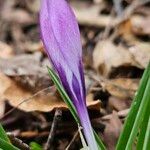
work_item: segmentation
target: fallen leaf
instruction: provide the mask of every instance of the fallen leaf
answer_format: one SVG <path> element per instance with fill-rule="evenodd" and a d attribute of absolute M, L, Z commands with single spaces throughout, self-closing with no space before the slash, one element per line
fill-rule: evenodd
<path fill-rule="evenodd" d="M 136 36 L 133 34 L 131 21 L 132 20 L 128 19 L 124 21 L 118 26 L 118 30 L 117 30 L 119 35 L 121 35 L 124 40 L 130 45 L 132 45 L 136 43 L 137 43 L 138 40 Z"/>
<path fill-rule="evenodd" d="M 38 13 L 40 8 L 40 0 L 32 0 L 30 1 L 26 1 L 28 7 L 31 12 Z"/>
<path fill-rule="evenodd" d="M 129 112 L 130 109 L 124 109 L 126 110 L 122 110 L 118 112 L 117 113 L 118 117 L 119 117 L 123 118 L 126 117 Z M 101 120 L 110 120 L 112 118 L 113 112 L 112 114 L 106 115 L 101 118 Z"/>
<path fill-rule="evenodd" d="M 141 68 L 146 68 L 146 67 L 148 64 L 150 60 L 150 44 L 145 42 L 146 43 L 142 42 L 144 43 L 139 43 L 134 46 L 130 47 L 129 50 L 133 56 L 136 61 L 141 65 Z"/>
<path fill-rule="evenodd" d="M 42 43 L 40 42 L 35 42 L 37 43 L 29 42 L 29 41 L 25 43 L 26 51 L 29 52 L 35 52 L 40 51 L 44 53 L 44 49 Z"/>
<path fill-rule="evenodd" d="M 10 22 L 14 22 L 20 24 L 27 25 L 33 23 L 34 19 L 28 12 L 22 9 L 6 9 L 8 10 L 4 9 L 4 12 L 3 10 L 1 15 L 3 20 L 4 19 L 6 21 Z"/>
<path fill-rule="evenodd" d="M 113 72 L 117 72 L 117 70 L 119 67 L 123 67 L 138 66 L 138 64 L 134 61 L 130 52 L 121 46 L 115 46 L 111 41 L 107 40 L 108 41 L 102 41 L 98 42 L 98 43 L 95 48 L 93 54 L 93 63 L 94 67 L 98 72 L 104 76 L 109 77 L 110 77 L 115 73 Z"/>
<path fill-rule="evenodd" d="M 117 97 L 111 96 L 110 95 L 108 102 L 108 106 L 113 110 L 120 111 L 128 108 L 129 106 L 129 100 L 127 99 L 122 99 Z"/>
<path fill-rule="evenodd" d="M 14 80 L 18 82 L 25 87 L 34 91 L 35 92 L 36 92 L 50 85 L 52 85 L 52 82 L 49 77 L 47 71 L 46 65 L 50 66 L 50 63 L 44 59 L 42 63 L 41 60 L 42 54 L 39 52 L 37 52 L 33 54 L 26 54 L 15 56 L 11 58 L 7 59 L 1 59 L 0 57 L 0 71 L 5 74 L 9 76 L 13 77 Z"/>
<path fill-rule="evenodd" d="M 4 115 L 5 109 L 5 104 L 4 100 L 1 100 L 0 98 L 0 118 Z"/>
<path fill-rule="evenodd" d="M 131 17 L 132 31 L 134 34 L 139 35 L 150 35 L 150 26 L 149 28 L 150 22 L 150 16 L 146 17 L 138 15 L 135 15 Z"/>
<path fill-rule="evenodd" d="M 104 131 L 104 136 L 105 142 L 107 145 L 108 150 L 114 150 L 115 148 L 116 143 L 120 134 L 121 129 L 122 127 L 122 123 L 118 117 L 117 113 L 114 111 L 110 119 L 106 124 L 106 127 Z"/>
<path fill-rule="evenodd" d="M 11 59 L 4 59 L 0 58 L 0 68 L 1 72 L 5 73 L 7 75 L 13 76 L 18 75 L 16 76 L 23 75 L 33 75 L 38 73 L 43 74 L 46 72 L 45 68 L 40 66 L 41 64 L 40 60 L 42 56 L 43 55 L 39 52 L 32 54 L 24 54 L 12 57 Z"/>
<path fill-rule="evenodd" d="M 1 41 L 0 42 L 0 58 L 9 58 L 13 56 L 13 51 L 11 47 L 7 44 Z"/>
<path fill-rule="evenodd" d="M 112 79 L 107 82 L 105 82 L 104 87 L 111 95 L 117 97 L 121 99 L 125 99 L 132 98 L 134 95 L 138 87 L 139 83 L 139 79 L 135 79 L 123 78 L 120 78 L 116 79 Z"/>
<path fill-rule="evenodd" d="M 34 111 L 39 111 L 48 112 L 53 110 L 57 108 L 66 109 L 67 109 L 67 107 L 66 105 L 58 95 L 56 88 L 52 87 L 49 88 L 49 90 L 44 90 L 46 91 L 40 90 L 42 91 L 35 94 L 30 90 L 26 89 L 19 85 L 14 81 L 5 75 L 1 73 L 0 78 L 0 87 L 3 86 L 2 91 L 1 93 L 0 91 L 0 97 L 1 97 L 9 102 L 11 105 L 20 109 L 27 112 Z M 98 101 L 93 101 L 93 99 L 89 99 L 87 103 L 88 106 L 98 110 L 100 109 L 100 102 Z M 18 104 L 23 103 L 20 105 Z"/>
<path fill-rule="evenodd" d="M 74 0 L 74 2 L 71 2 L 71 6 L 73 7 L 75 14 L 79 23 L 79 24 L 89 26 L 104 27 L 108 25 L 110 25 L 110 21 L 112 20 L 111 16 L 104 15 L 100 15 L 100 11 L 103 6 L 101 5 L 92 5 L 91 3 L 83 2 L 79 2 L 78 0 L 77 4 Z"/>

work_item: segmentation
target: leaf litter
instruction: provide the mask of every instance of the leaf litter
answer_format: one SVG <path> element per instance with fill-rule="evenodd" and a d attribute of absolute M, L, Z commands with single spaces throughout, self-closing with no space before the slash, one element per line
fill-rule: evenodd
<path fill-rule="evenodd" d="M 134 0 L 129 1 L 121 0 L 119 5 L 117 1 L 99 0 L 87 0 L 83 1 L 75 0 L 69 0 L 74 10 L 78 20 L 80 28 L 83 51 L 83 57 L 86 81 L 87 97 L 87 102 L 93 126 L 106 143 L 108 149 L 114 149 L 118 137 L 125 118 L 129 110 L 131 102 L 138 87 L 141 76 L 144 69 L 150 60 L 149 35 L 149 3 L 145 1 L 142 2 Z M 8 0 L 4 1 L 0 1 L 0 51 L 0 112 L 1 122 L 7 131 L 29 144 L 30 142 L 35 141 L 44 146 L 47 140 L 54 118 L 56 109 L 62 110 L 61 120 L 57 126 L 54 136 L 52 149 L 63 150 L 68 144 L 70 149 L 80 149 L 81 143 L 78 136 L 75 136 L 77 130 L 77 126 L 73 120 L 66 106 L 60 97 L 47 73 L 46 65 L 52 66 L 48 62 L 39 36 L 38 13 L 40 5 L 40 0 L 25 1 L 13 0 L 11 1 Z M 12 108 L 12 112 L 5 116 Z"/>

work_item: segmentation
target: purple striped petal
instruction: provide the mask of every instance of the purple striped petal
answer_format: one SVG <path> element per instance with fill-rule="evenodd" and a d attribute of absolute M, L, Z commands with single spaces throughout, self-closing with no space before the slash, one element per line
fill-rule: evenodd
<path fill-rule="evenodd" d="M 48 56 L 52 63 L 54 68 L 57 72 L 62 84 L 72 101 L 75 106 L 79 116 L 88 144 L 91 150 L 97 150 L 97 144 L 96 144 L 92 129 L 88 115 L 85 100 L 85 87 L 83 71 L 82 58 L 82 50 L 80 38 L 79 28 L 76 19 L 72 10 L 68 4 L 65 0 L 41 0 L 42 4 L 40 14 L 40 26 L 42 38 L 42 40 Z"/>
<path fill-rule="evenodd" d="M 73 76 L 69 73 L 69 71 L 73 72 L 77 79 L 79 83 L 81 91 L 82 99 L 85 98 L 85 91 L 82 83 L 83 81 L 82 77 L 83 71 L 83 69 L 79 70 L 79 68 L 82 68 L 82 64 L 80 63 L 82 58 L 82 51 L 80 39 L 79 29 L 74 15 L 71 9 L 65 0 L 43 0 L 42 6 L 40 14 L 41 31 L 42 37 L 47 53 L 53 64 L 56 71 L 59 72 L 59 68 L 63 68 L 62 69 L 68 77 L 65 78 L 67 78 L 67 82 L 71 85 Z M 73 93 L 73 88 L 69 87 L 71 90 Z M 63 79 L 63 75 L 60 75 L 60 79 L 62 77 Z"/>

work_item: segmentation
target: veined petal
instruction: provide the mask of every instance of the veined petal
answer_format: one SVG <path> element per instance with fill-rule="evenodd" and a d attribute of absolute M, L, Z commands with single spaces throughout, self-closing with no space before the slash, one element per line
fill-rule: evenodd
<path fill-rule="evenodd" d="M 81 91 L 82 99 L 86 98 L 85 97 L 85 94 L 84 85 L 82 84 L 84 79 L 82 73 L 83 75 L 83 69 L 79 70 L 79 68 L 82 68 L 82 62 L 81 64 L 82 56 L 82 50 L 81 46 L 79 30 L 77 22 L 73 13 L 70 7 L 66 1 L 64 0 L 42 0 L 42 6 L 40 14 L 40 16 L 41 32 L 44 45 L 46 47 L 47 53 L 53 64 L 58 73 L 59 66 L 57 65 L 61 63 L 61 67 L 62 68 L 64 68 L 64 70 L 69 70 L 65 68 L 64 67 L 66 66 L 69 68 L 77 79 L 78 80 Z M 68 81 L 73 79 L 70 77 L 66 79 Z M 63 63 L 67 64 L 64 66 L 62 64 L 65 64 Z"/>
<path fill-rule="evenodd" d="M 48 56 L 57 72 L 62 84 L 72 101 L 75 106 L 79 116 L 88 144 L 91 150 L 98 150 L 97 145 L 95 141 L 86 106 L 85 101 L 85 87 L 83 71 L 82 60 L 82 50 L 80 38 L 79 28 L 76 19 L 72 10 L 68 4 L 65 0 L 42 0 L 42 5 L 40 13 L 40 23 L 42 39 L 45 48 Z"/>
<path fill-rule="evenodd" d="M 84 106 L 80 107 L 82 106 L 77 107 L 79 108 L 78 112 L 79 111 L 78 113 L 80 114 L 80 118 L 81 124 L 83 128 L 84 134 L 86 138 L 88 145 L 90 149 L 91 150 L 98 150 L 98 149 L 95 139 L 93 132 L 93 131 L 90 120 L 88 115 L 87 108 L 85 106 L 84 104 Z"/>

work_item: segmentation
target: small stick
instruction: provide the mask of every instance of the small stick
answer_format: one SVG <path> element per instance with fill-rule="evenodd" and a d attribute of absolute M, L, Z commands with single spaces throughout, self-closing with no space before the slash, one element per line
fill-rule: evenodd
<path fill-rule="evenodd" d="M 54 134 L 55 136 L 57 126 L 59 121 L 61 120 L 62 112 L 60 109 L 56 109 L 53 120 L 50 131 L 47 141 L 45 145 L 44 150 L 52 149 L 49 147 L 51 147 L 54 139 Z"/>
<path fill-rule="evenodd" d="M 78 137 L 79 133 L 77 130 L 76 132 L 68 145 L 65 150 L 69 150 L 69 149 L 77 137 Z"/>
<path fill-rule="evenodd" d="M 122 16 L 123 12 L 123 9 L 121 5 L 122 0 L 113 0 L 114 7 L 117 14 L 117 16 Z"/>
<path fill-rule="evenodd" d="M 30 148 L 27 144 L 23 143 L 23 141 L 17 138 L 12 134 L 8 134 L 10 133 L 7 134 L 12 144 L 16 146 L 20 149 L 23 150 L 30 150 Z"/>

